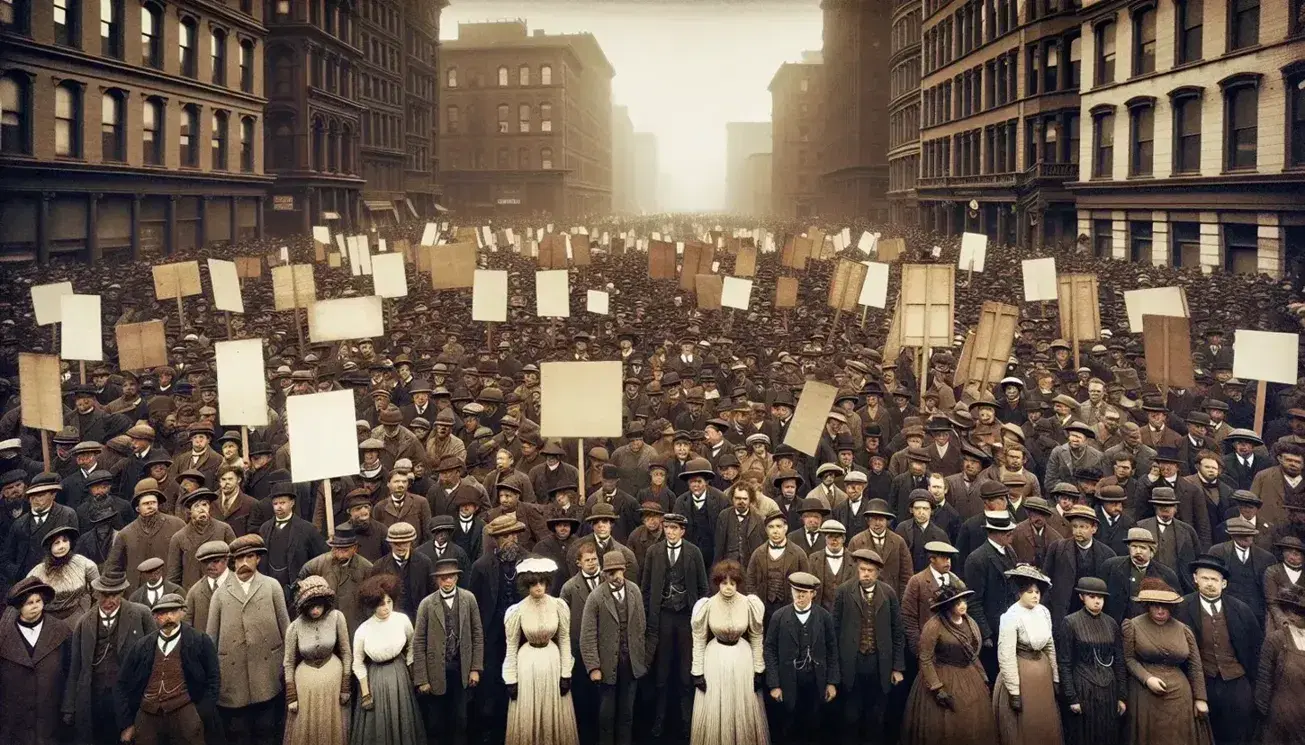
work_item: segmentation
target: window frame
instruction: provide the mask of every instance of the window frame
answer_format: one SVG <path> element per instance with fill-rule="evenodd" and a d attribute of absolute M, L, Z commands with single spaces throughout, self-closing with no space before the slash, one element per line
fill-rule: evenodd
<path fill-rule="evenodd" d="M 61 10 L 65 19 L 65 23 L 61 24 L 56 21 L 52 21 L 54 45 L 77 49 L 82 49 L 81 28 L 81 0 L 52 0 L 53 13 L 58 14 Z"/>
<path fill-rule="evenodd" d="M 506 65 L 500 65 L 497 70 L 497 83 L 498 87 L 508 87 L 510 84 L 510 76 L 508 68 Z"/>
<path fill-rule="evenodd" d="M 162 166 L 166 164 L 166 103 L 158 97 L 149 97 L 142 102 L 142 161 L 145 166 Z M 153 112 L 155 121 L 152 130 L 147 124 L 146 111 Z M 153 134 L 152 142 L 146 139 L 146 134 Z"/>
<path fill-rule="evenodd" d="M 1129 178 L 1149 178 L 1154 176 L 1154 160 L 1156 135 L 1155 130 L 1156 98 L 1148 96 L 1137 96 L 1124 103 L 1129 115 L 1129 150 L 1128 173 Z M 1141 136 L 1144 123 L 1149 129 L 1149 139 L 1143 140 Z M 1145 143 L 1145 155 L 1142 151 Z"/>
<path fill-rule="evenodd" d="M 1093 124 L 1093 139 L 1091 173 L 1090 178 L 1094 180 L 1106 180 L 1113 179 L 1115 142 L 1115 107 L 1111 105 L 1102 105 L 1093 108 L 1090 112 Z M 1110 155 L 1108 162 L 1102 158 L 1102 152 L 1105 147 L 1109 147 Z M 1103 143 L 1104 136 L 1108 132 L 1110 140 L 1109 146 Z M 1111 125 L 1107 128 L 1102 125 L 1103 121 L 1108 118 Z"/>
<path fill-rule="evenodd" d="M 198 51 L 197 47 L 199 24 L 193 17 L 185 16 L 179 21 L 177 42 L 179 55 L 179 71 L 182 76 L 194 79 L 198 78 Z M 189 37 L 189 44 L 186 43 Z"/>
<path fill-rule="evenodd" d="M 210 135 L 210 169 L 214 171 L 229 171 L 229 135 L 230 115 L 228 111 L 218 109 L 212 112 L 210 119 L 211 128 Z"/>
<path fill-rule="evenodd" d="M 1116 82 L 1117 70 L 1117 35 L 1118 25 L 1116 20 L 1112 17 L 1097 24 L 1094 28 L 1094 87 L 1104 86 Z M 1105 49 L 1107 38 L 1110 43 L 1111 52 L 1107 61 Z M 1105 74 L 1105 67 L 1108 61 L 1110 68 L 1109 78 Z"/>
<path fill-rule="evenodd" d="M 1204 10 L 1205 0 L 1175 0 L 1175 66 L 1197 62 L 1203 59 L 1203 45 Z M 1199 7 L 1199 17 L 1196 23 L 1192 23 L 1188 15 L 1193 5 Z M 1195 51 L 1193 52 L 1191 41 L 1187 37 L 1194 32 L 1195 38 Z"/>
<path fill-rule="evenodd" d="M 1146 3 L 1131 10 L 1132 43 L 1132 67 L 1131 78 L 1156 72 L 1157 61 L 1158 31 L 1158 10 L 1155 4 Z M 1151 39 L 1147 40 L 1144 36 L 1147 32 L 1145 19 L 1149 18 Z M 1148 65 L 1148 56 L 1145 52 L 1149 44 L 1149 68 Z"/>
<path fill-rule="evenodd" d="M 0 154 L 32 156 L 33 143 L 32 138 L 32 114 L 33 102 L 31 77 L 18 70 L 11 70 L 0 76 L 0 86 L 7 82 L 12 85 L 17 106 L 4 106 L 4 114 L 0 116 L 0 129 L 2 129 L 4 115 L 15 115 L 18 123 L 10 125 L 17 131 L 9 137 L 4 137 L 0 147 Z M 16 146 L 12 145 L 16 141 Z"/>
<path fill-rule="evenodd" d="M 530 66 L 526 64 L 521 64 L 518 69 L 518 85 L 525 87 L 531 85 L 531 70 Z"/>
<path fill-rule="evenodd" d="M 126 112 L 127 94 L 119 88 L 105 90 L 101 97 L 101 158 L 102 162 L 125 163 L 127 159 L 126 132 Z M 111 101 L 114 110 L 111 122 L 106 115 Z M 111 145 L 112 156 L 108 146 Z M 112 131 L 107 130 L 111 127 Z"/>
<path fill-rule="evenodd" d="M 1227 4 L 1226 33 L 1226 46 L 1229 53 L 1258 46 L 1262 32 L 1262 0 L 1230 0 Z M 1240 39 L 1246 27 L 1251 24 L 1253 19 L 1254 29 L 1254 39 Z M 1237 6 L 1239 2 L 1255 4 L 1239 10 Z"/>
<path fill-rule="evenodd" d="M 1171 118 L 1173 123 L 1171 136 L 1173 156 L 1171 171 L 1173 176 L 1192 175 L 1199 175 L 1201 171 L 1201 162 L 1203 135 L 1203 89 L 1197 86 L 1184 86 L 1169 92 Z M 1195 106 L 1197 127 L 1195 134 L 1184 134 L 1182 114 L 1186 111 L 1186 106 Z M 1195 163 L 1189 164 L 1185 155 L 1184 137 L 1195 137 Z"/>
<path fill-rule="evenodd" d="M 540 160 L 541 170 L 552 170 L 554 165 L 552 160 L 553 152 L 551 147 L 544 146 L 539 153 L 541 153 Z"/>
<path fill-rule="evenodd" d="M 100 17 L 99 21 L 100 31 L 100 55 L 123 61 L 125 53 L 124 32 L 124 9 L 122 0 L 100 0 Z M 110 17 L 106 22 L 105 15 L 106 8 L 109 12 Z"/>
<path fill-rule="evenodd" d="M 448 67 L 445 72 L 445 84 L 447 88 L 454 89 L 458 87 L 458 67 Z"/>
<path fill-rule="evenodd" d="M 1154 255 L 1154 224 L 1151 219 L 1137 220 L 1126 218 L 1128 242 L 1128 258 L 1135 263 L 1143 262 L 1152 263 Z M 1139 255 L 1139 241 L 1145 241 L 1146 250 L 1144 254 Z M 1145 226 L 1145 230 L 1138 230 L 1139 226 Z"/>
<path fill-rule="evenodd" d="M 179 167 L 193 169 L 199 167 L 199 138 L 200 108 L 198 104 L 186 104 L 181 107 L 178 134 L 178 141 Z"/>
<path fill-rule="evenodd" d="M 75 81 L 63 81 L 55 86 L 55 157 L 61 159 L 84 159 L 84 148 L 82 128 L 84 123 L 84 86 Z M 60 92 L 67 94 L 70 112 L 67 116 L 60 116 Z M 63 125 L 67 127 L 68 152 L 60 153 L 60 130 Z"/>
<path fill-rule="evenodd" d="M 209 29 L 210 43 L 210 82 L 215 85 L 226 86 L 227 82 L 227 49 L 229 37 L 225 29 L 213 27 Z"/>
<path fill-rule="evenodd" d="M 161 7 L 156 2 L 146 2 L 141 4 L 141 63 L 143 67 L 160 70 L 164 67 L 163 47 L 164 41 L 164 21 L 165 15 Z M 147 25 L 152 25 L 154 33 L 149 35 L 146 31 Z"/>
<path fill-rule="evenodd" d="M 1282 67 L 1282 71 L 1286 102 L 1286 116 L 1284 132 L 1285 146 L 1284 158 L 1285 168 L 1294 170 L 1305 168 L 1305 61 L 1297 61 Z"/>
<path fill-rule="evenodd" d="M 1237 73 L 1219 81 L 1223 99 L 1223 171 L 1228 172 L 1254 172 L 1258 166 L 1258 129 L 1261 75 L 1257 73 Z M 1239 128 L 1235 127 L 1235 112 L 1239 97 L 1248 93 L 1254 95 L 1254 105 L 1251 110 L 1255 115 L 1253 148 L 1255 152 L 1252 163 L 1248 165 L 1238 164 L 1238 133 L 1250 128 L 1244 126 Z"/>
<path fill-rule="evenodd" d="M 546 64 L 540 66 L 540 84 L 544 86 L 552 85 L 552 66 Z"/>
<path fill-rule="evenodd" d="M 518 133 L 530 133 L 533 114 L 533 107 L 528 103 L 521 103 L 518 107 Z"/>

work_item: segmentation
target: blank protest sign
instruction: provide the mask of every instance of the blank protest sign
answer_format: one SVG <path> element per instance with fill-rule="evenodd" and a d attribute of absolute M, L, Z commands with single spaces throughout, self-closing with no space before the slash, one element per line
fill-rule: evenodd
<path fill-rule="evenodd" d="M 540 365 L 541 408 L 540 433 L 544 438 L 589 437 L 619 437 L 622 433 L 622 395 L 623 364 L 619 361 L 579 361 L 575 362 L 545 362 Z"/>
<path fill-rule="evenodd" d="M 973 233 L 967 232 L 962 234 L 962 239 L 958 264 L 958 269 L 983 273 L 985 264 L 988 239 L 987 235 L 980 233 Z"/>
<path fill-rule="evenodd" d="M 1143 331 L 1143 315 L 1151 315 L 1189 317 L 1187 302 L 1184 289 L 1176 286 L 1152 288 L 1126 291 L 1124 296 L 1130 332 L 1137 333 Z"/>
<path fill-rule="evenodd" d="M 214 345 L 218 394 L 221 405 L 219 411 L 220 423 L 224 425 L 239 425 L 255 427 L 268 426 L 268 414 L 263 347 L 263 339 L 246 339 L 218 342 Z"/>
<path fill-rule="evenodd" d="M 750 304 L 750 298 L 754 280 L 745 278 L 731 277 L 723 277 L 723 282 L 720 303 L 722 307 L 735 308 L 741 310 L 747 310 Z"/>
<path fill-rule="evenodd" d="M 605 315 L 609 313 L 610 305 L 610 296 L 607 291 L 593 290 L 587 290 L 587 312 Z"/>
<path fill-rule="evenodd" d="M 103 361 L 101 306 L 101 296 L 72 294 L 61 296 L 60 355 L 63 359 L 87 361 Z"/>
<path fill-rule="evenodd" d="M 1236 329 L 1234 333 L 1234 351 L 1233 374 L 1236 378 L 1258 380 L 1291 385 L 1296 385 L 1298 378 L 1299 334 Z"/>
<path fill-rule="evenodd" d="M 350 389 L 320 393 L 288 396 L 286 400 L 286 409 L 292 480 L 299 483 L 352 475 L 359 473 L 359 456 L 354 395 Z"/>
<path fill-rule="evenodd" d="M 60 322 L 61 312 L 61 296 L 74 294 L 72 283 L 68 281 L 41 285 L 35 285 L 30 288 L 31 299 L 33 306 L 37 325 L 48 325 Z"/>
<path fill-rule="evenodd" d="M 309 335 L 312 342 L 325 342 L 379 337 L 384 335 L 383 306 L 381 297 L 367 296 L 319 301 L 311 305 L 308 314 Z"/>
<path fill-rule="evenodd" d="M 814 381 L 807 381 L 804 386 L 788 430 L 783 443 L 811 456 L 815 457 L 829 414 L 839 391 L 836 387 Z"/>
<path fill-rule="evenodd" d="M 504 270 L 484 270 L 478 269 L 474 271 L 472 305 L 472 320 L 484 322 L 507 322 L 508 271 Z"/>
<path fill-rule="evenodd" d="M 372 257 L 372 275 L 375 295 L 384 298 L 396 298 L 408 296 L 408 289 L 406 275 L 406 266 L 403 254 L 386 252 Z"/>
<path fill-rule="evenodd" d="M 890 266 L 885 262 L 861 262 L 867 266 L 867 270 L 858 300 L 858 304 L 878 308 L 885 308 L 888 288 Z"/>
<path fill-rule="evenodd" d="M 570 317 L 569 298 L 569 272 L 565 269 L 536 271 L 536 293 L 537 317 Z"/>
<path fill-rule="evenodd" d="M 1025 260 L 1022 263 L 1022 269 L 1024 292 L 1024 298 L 1026 302 L 1035 302 L 1049 300 L 1058 300 L 1059 291 L 1054 257 Z"/>
<path fill-rule="evenodd" d="M 207 260 L 214 303 L 218 310 L 244 314 L 244 309 L 237 267 L 235 262 L 211 258 Z"/>

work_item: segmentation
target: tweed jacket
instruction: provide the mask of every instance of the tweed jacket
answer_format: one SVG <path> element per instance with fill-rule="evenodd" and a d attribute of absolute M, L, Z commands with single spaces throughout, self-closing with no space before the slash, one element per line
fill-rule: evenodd
<path fill-rule="evenodd" d="M 207 628 L 207 620 L 215 591 L 205 577 L 193 585 L 185 592 L 186 614 L 186 621 L 203 633 Z M 228 571 L 224 577 L 219 580 L 219 589 L 226 581 L 231 581 L 234 576 L 233 572 Z"/>
<path fill-rule="evenodd" d="M 282 691 L 284 682 L 283 646 L 289 623 L 284 591 L 280 584 L 270 577 L 256 573 L 250 581 L 247 598 L 238 578 L 232 577 L 216 591 L 206 624 L 206 631 L 218 650 L 221 683 L 218 705 L 225 708 L 238 708 L 270 700 Z"/>
<path fill-rule="evenodd" d="M 882 550 L 877 549 L 871 531 L 867 529 L 855 535 L 849 541 L 846 548 L 849 554 L 863 548 L 874 550 L 879 554 L 884 563 L 880 571 L 881 580 L 890 586 L 899 598 L 905 590 L 905 586 L 913 573 L 912 557 L 905 540 L 890 529 L 886 533 Z"/>
<path fill-rule="evenodd" d="M 821 584 L 817 589 L 813 603 L 832 612 L 838 590 L 846 581 L 857 578 L 856 562 L 845 547 L 842 556 L 842 561 L 836 574 L 830 567 L 828 549 L 823 548 L 808 555 L 808 571 L 819 579 Z"/>
<path fill-rule="evenodd" d="M 154 532 L 148 532 L 139 519 L 134 520 L 117 533 L 105 564 L 105 571 L 114 568 L 123 571 L 132 587 L 137 588 L 140 584 L 137 566 L 147 558 L 157 558 L 167 560 L 171 537 L 187 526 L 186 522 L 179 517 L 159 511 L 158 516 L 158 524 Z"/>
<path fill-rule="evenodd" d="M 450 622 L 456 624 L 456 637 L 458 641 L 460 674 L 463 687 L 469 686 L 471 672 L 484 673 L 484 636 L 479 607 L 473 592 L 457 587 L 455 604 L 457 619 L 450 619 L 449 610 L 436 591 L 424 598 L 418 607 L 413 642 L 413 684 L 418 687 L 429 683 L 432 695 L 441 696 L 447 692 L 445 671 L 446 631 Z"/>
<path fill-rule="evenodd" d="M 934 614 L 931 606 L 941 586 L 935 578 L 931 568 L 926 568 L 912 576 L 908 583 L 901 604 L 902 619 L 908 648 L 912 654 L 918 656 L 920 636 L 924 626 Z M 962 589 L 966 588 L 963 580 L 953 572 L 947 572 L 948 584 Z"/>
<path fill-rule="evenodd" d="M 875 625 L 875 636 L 878 648 L 878 669 L 877 682 L 884 694 L 892 689 L 891 672 L 905 670 L 904 645 L 905 641 L 898 596 L 886 583 L 876 581 L 873 604 L 867 609 Z M 839 669 L 848 672 L 839 693 L 844 696 L 855 688 L 857 680 L 856 674 L 862 623 L 868 603 L 858 581 L 845 583 L 838 591 L 834 613 L 834 625 L 838 632 Z"/>
<path fill-rule="evenodd" d="M 166 579 L 185 588 L 190 588 L 203 574 L 203 567 L 196 557 L 196 552 L 203 543 L 212 540 L 220 540 L 229 544 L 236 537 L 231 527 L 220 520 L 210 517 L 209 526 L 202 531 L 197 528 L 195 523 L 187 523 L 185 527 L 173 534 L 169 541 L 166 559 Z"/>
<path fill-rule="evenodd" d="M 88 742 L 92 741 L 94 708 L 92 702 L 92 676 L 97 630 L 100 619 L 98 608 L 94 608 L 79 619 L 73 629 L 70 641 L 70 667 L 65 686 L 61 710 L 62 715 L 72 715 L 77 736 Z M 142 638 L 154 632 L 157 628 L 149 608 L 135 602 L 125 601 L 120 606 L 114 628 L 112 643 L 120 661 L 126 658 L 129 649 Z"/>
<path fill-rule="evenodd" d="M 603 581 L 587 596 L 582 613 L 580 651 L 584 667 L 589 672 L 600 669 L 603 683 L 614 686 L 617 682 L 621 648 L 620 628 L 616 598 L 609 582 Z M 633 581 L 625 581 L 624 589 L 627 620 L 626 633 L 631 669 L 634 679 L 642 678 L 647 672 L 649 661 L 645 651 L 646 631 L 646 617 L 641 591 Z"/>

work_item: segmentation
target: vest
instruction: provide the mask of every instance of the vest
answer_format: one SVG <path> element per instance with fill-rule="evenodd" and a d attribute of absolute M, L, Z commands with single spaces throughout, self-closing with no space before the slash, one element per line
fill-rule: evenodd
<path fill-rule="evenodd" d="M 1238 559 L 1235 547 L 1230 554 L 1226 564 L 1229 570 L 1227 594 L 1242 600 L 1253 608 L 1258 608 L 1262 611 L 1263 600 L 1262 591 L 1259 587 L 1260 576 L 1255 572 L 1253 563 L 1249 555 L 1245 564 Z"/>
<path fill-rule="evenodd" d="M 670 566 L 662 599 L 662 609 L 673 612 L 682 612 L 687 610 L 686 582 L 684 568 L 685 545 L 681 543 L 676 562 Z"/>
<path fill-rule="evenodd" d="M 629 599 L 628 590 L 625 590 L 623 599 L 620 602 L 613 598 L 616 606 L 619 629 L 620 660 L 624 662 L 630 659 L 628 626 L 629 618 L 628 601 Z"/>
<path fill-rule="evenodd" d="M 872 603 L 867 602 L 859 605 L 862 609 L 858 650 L 860 654 L 867 655 L 877 653 L 877 642 L 875 633 L 875 615 Z M 858 586 L 855 591 L 862 593 L 864 599 L 864 591 Z"/>
<path fill-rule="evenodd" d="M 778 560 L 771 559 L 769 552 L 769 543 L 763 544 L 762 549 L 765 553 L 765 602 L 771 604 L 782 601 L 790 597 L 787 586 L 786 559 L 786 552 L 781 553 Z"/>
<path fill-rule="evenodd" d="M 460 669 L 460 655 L 459 638 L 457 632 L 458 622 L 459 602 L 456 593 L 453 598 L 452 606 L 445 605 L 443 600 L 437 592 L 434 600 L 444 606 L 445 614 L 445 669 Z"/>
<path fill-rule="evenodd" d="M 191 702 L 182 671 L 180 641 L 170 655 L 165 657 L 155 643 L 155 656 L 153 668 L 141 704 L 141 710 L 149 714 L 158 715 L 168 714 L 183 708 Z"/>
<path fill-rule="evenodd" d="M 118 679 L 120 662 L 119 653 L 113 640 L 118 620 L 108 629 L 100 620 L 97 610 L 91 609 L 95 619 L 96 637 L 92 663 L 92 690 L 98 692 L 106 692 L 111 695 Z"/>
<path fill-rule="evenodd" d="M 807 623 L 802 623 L 794 619 L 798 629 L 798 635 L 797 656 L 792 662 L 799 675 L 809 675 L 815 672 L 811 653 L 812 641 L 812 635 L 811 628 L 813 624 L 812 617 L 808 616 Z"/>
<path fill-rule="evenodd" d="M 290 534 L 291 528 L 288 524 L 285 528 L 278 527 L 274 521 L 267 546 L 268 550 L 267 558 L 269 574 L 283 584 L 290 584 L 291 579 L 288 574 L 288 556 L 290 545 Z"/>
<path fill-rule="evenodd" d="M 1206 678 L 1218 678 L 1229 681 L 1244 677 L 1246 672 L 1236 658 L 1232 646 L 1226 617 L 1221 608 L 1219 613 L 1213 617 L 1207 612 L 1204 600 L 1198 599 L 1196 611 L 1201 618 L 1202 642 L 1199 647 Z"/>
<path fill-rule="evenodd" d="M 1177 571 L 1176 562 L 1176 522 L 1173 522 L 1162 530 L 1157 521 L 1156 531 L 1161 534 L 1157 536 L 1157 547 L 1155 559 L 1166 566 Z"/>

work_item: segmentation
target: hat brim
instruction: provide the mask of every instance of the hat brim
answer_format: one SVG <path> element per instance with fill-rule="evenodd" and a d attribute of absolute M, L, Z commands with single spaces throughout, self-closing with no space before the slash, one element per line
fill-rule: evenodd
<path fill-rule="evenodd" d="M 976 594 L 973 590 L 967 589 L 958 592 L 945 600 L 933 602 L 929 605 L 930 609 L 936 611 L 950 605 L 954 604 L 960 600 L 966 600 Z"/>

